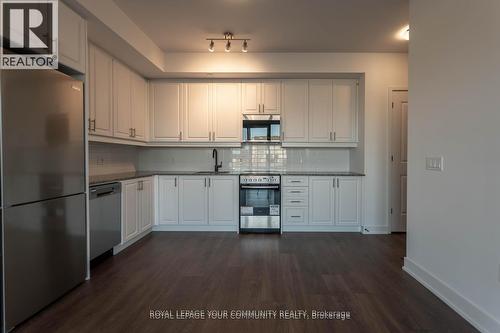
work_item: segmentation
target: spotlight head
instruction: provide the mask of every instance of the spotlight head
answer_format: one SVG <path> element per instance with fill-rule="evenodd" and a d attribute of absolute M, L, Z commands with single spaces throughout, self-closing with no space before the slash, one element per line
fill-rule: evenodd
<path fill-rule="evenodd" d="M 231 50 L 231 42 L 228 40 L 225 47 L 225 52 L 230 52 Z"/>
<path fill-rule="evenodd" d="M 247 40 L 244 40 L 243 44 L 242 45 L 242 52 L 246 53 L 247 51 L 248 53 L 248 45 Z"/>
<path fill-rule="evenodd" d="M 214 42 L 212 39 L 211 42 L 210 42 L 208 50 L 211 52 L 214 52 L 215 48 L 214 47 Z"/>

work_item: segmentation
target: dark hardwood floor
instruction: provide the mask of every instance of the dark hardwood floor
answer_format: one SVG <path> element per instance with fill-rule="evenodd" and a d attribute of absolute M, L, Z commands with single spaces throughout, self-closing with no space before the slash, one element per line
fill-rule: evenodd
<path fill-rule="evenodd" d="M 150 235 L 118 255 L 99 264 L 92 271 L 92 279 L 73 290 L 69 294 L 16 329 L 16 332 L 454 332 L 475 332 L 474 328 L 401 269 L 405 248 L 405 234 L 371 236 L 337 233 L 268 235 L 240 235 L 228 233 L 158 233 Z M 309 314 L 314 310 L 350 311 L 351 320 L 152 320 L 149 313 L 151 309 L 166 310 L 268 310 L 307 310 Z"/>

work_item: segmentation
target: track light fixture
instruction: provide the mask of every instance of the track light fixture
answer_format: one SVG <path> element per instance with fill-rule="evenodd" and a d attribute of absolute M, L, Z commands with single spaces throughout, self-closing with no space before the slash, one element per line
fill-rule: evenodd
<path fill-rule="evenodd" d="M 215 45 L 214 41 L 224 41 L 225 43 L 225 52 L 229 52 L 231 51 L 232 41 L 243 41 L 242 46 L 242 52 L 248 52 L 248 41 L 251 40 L 247 38 L 243 39 L 239 38 L 234 38 L 234 35 L 230 32 L 225 32 L 223 38 L 209 38 L 205 39 L 210 42 L 208 50 L 211 52 L 215 52 Z"/>

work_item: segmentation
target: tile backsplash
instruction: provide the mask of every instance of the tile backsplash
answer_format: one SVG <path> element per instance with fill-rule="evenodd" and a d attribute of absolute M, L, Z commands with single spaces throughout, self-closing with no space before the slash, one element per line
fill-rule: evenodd
<path fill-rule="evenodd" d="M 270 170 L 279 171 L 283 170 L 304 171 L 349 171 L 350 149 L 312 148 L 284 148 L 279 145 L 267 144 L 258 144 L 248 145 L 244 144 L 241 148 L 218 148 L 219 159 L 223 164 L 223 170 L 248 171 Z M 170 171 L 187 170 L 191 171 L 212 170 L 214 164 L 212 156 L 212 148 L 139 148 L 138 169 L 145 171 Z"/>
<path fill-rule="evenodd" d="M 138 164 L 138 148 L 133 146 L 120 145 L 90 142 L 89 145 L 89 172 L 91 176 L 96 175 L 102 175 L 106 174 L 136 171 Z"/>

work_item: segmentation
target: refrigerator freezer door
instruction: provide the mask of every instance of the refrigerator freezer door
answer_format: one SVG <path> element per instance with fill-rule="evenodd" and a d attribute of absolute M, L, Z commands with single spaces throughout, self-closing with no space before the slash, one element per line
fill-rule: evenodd
<path fill-rule="evenodd" d="M 4 236 L 5 298 L 5 322 L 8 330 L 32 315 L 74 287 L 85 279 L 86 263 L 85 194 L 61 198 L 8 208 L 4 210 Z"/>
<path fill-rule="evenodd" d="M 84 170 L 85 161 L 84 138 L 83 83 L 54 70 L 10 70 L 2 72 L 1 85 L 1 95 L 3 126 L 4 192 L 4 207 L 54 198 L 84 192 L 85 185 Z"/>

